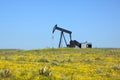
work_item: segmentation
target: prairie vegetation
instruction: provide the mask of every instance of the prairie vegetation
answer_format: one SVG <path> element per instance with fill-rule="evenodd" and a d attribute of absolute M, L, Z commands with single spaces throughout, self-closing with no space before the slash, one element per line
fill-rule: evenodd
<path fill-rule="evenodd" d="M 102 80 L 119 80 L 120 78 L 120 49 L 113 49 L 115 48 L 107 49 L 93 49 L 77 49 L 75 48 L 71 49 L 67 48 L 63 48 L 61 49 L 49 49 L 31 50 L 9 50 L 1 49 L 0 52 L 0 80 L 97 80 L 95 79 Z"/>

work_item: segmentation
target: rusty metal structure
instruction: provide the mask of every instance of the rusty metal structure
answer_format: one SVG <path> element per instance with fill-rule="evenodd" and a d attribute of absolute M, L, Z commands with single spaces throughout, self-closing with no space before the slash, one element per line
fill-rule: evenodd
<path fill-rule="evenodd" d="M 70 48 L 74 47 L 77 47 L 82 48 L 82 44 L 85 44 L 86 46 L 86 48 L 92 48 L 92 44 L 90 43 L 84 42 L 86 43 L 81 43 L 76 40 L 72 40 L 72 32 L 68 30 L 58 27 L 57 24 L 56 24 L 53 29 L 52 33 L 54 34 L 55 30 L 57 30 L 61 32 L 60 37 L 58 48 L 59 47 L 60 49 L 61 45 L 62 37 L 64 40 L 67 48 L 68 47 L 72 47 Z M 69 45 L 67 42 L 64 34 L 66 33 L 69 34 L 69 38 L 70 36 L 69 41 Z"/>

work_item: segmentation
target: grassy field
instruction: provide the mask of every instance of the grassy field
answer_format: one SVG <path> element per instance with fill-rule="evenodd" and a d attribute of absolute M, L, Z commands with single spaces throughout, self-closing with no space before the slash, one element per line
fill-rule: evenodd
<path fill-rule="evenodd" d="M 6 49 L 8 50 L 2 49 L 0 51 L 0 80 L 120 80 L 120 49 L 113 49 L 115 48 L 107 49 L 93 49 L 75 49 L 64 48 L 62 49 L 49 49 L 31 50 L 14 50 Z"/>

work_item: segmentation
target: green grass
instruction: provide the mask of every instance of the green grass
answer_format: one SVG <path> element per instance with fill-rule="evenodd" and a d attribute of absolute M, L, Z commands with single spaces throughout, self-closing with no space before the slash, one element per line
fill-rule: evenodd
<path fill-rule="evenodd" d="M 75 48 L 56 48 L 58 49 L 52 48 L 50 49 L 48 48 L 45 49 L 29 50 L 5 49 L 0 49 L 0 79 L 17 80 L 97 80 L 95 79 L 104 80 L 119 80 L 120 78 L 120 49 L 118 48 L 81 48 L 83 49 Z M 39 73 L 39 71 L 40 69 L 45 67 L 46 66 L 47 71 L 44 73 Z M 7 75 L 9 74 L 5 73 L 4 68 L 8 69 L 11 75 L 9 76 L 3 76 L 4 74 Z M 50 76 L 45 74 L 48 74 L 49 71 L 52 75 Z"/>

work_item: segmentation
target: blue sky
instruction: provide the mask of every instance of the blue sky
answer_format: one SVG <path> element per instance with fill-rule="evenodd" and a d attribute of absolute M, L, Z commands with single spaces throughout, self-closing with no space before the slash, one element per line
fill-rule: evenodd
<path fill-rule="evenodd" d="M 60 33 L 59 31 L 55 31 L 54 35 L 52 34 L 52 30 L 55 24 L 57 24 L 61 27 L 72 31 L 72 39 L 80 42 L 84 42 L 87 41 L 92 43 L 94 48 L 95 47 L 107 47 L 120 48 L 120 0 L 58 0 L 9 0 L 0 0 L 0 48 L 7 48 L 28 49 L 33 49 L 51 47 L 57 47 L 58 45 Z M 68 39 L 69 37 L 66 33 L 66 38 Z M 54 39 L 51 38 L 54 36 Z M 63 44 L 64 46 L 64 41 Z"/>

